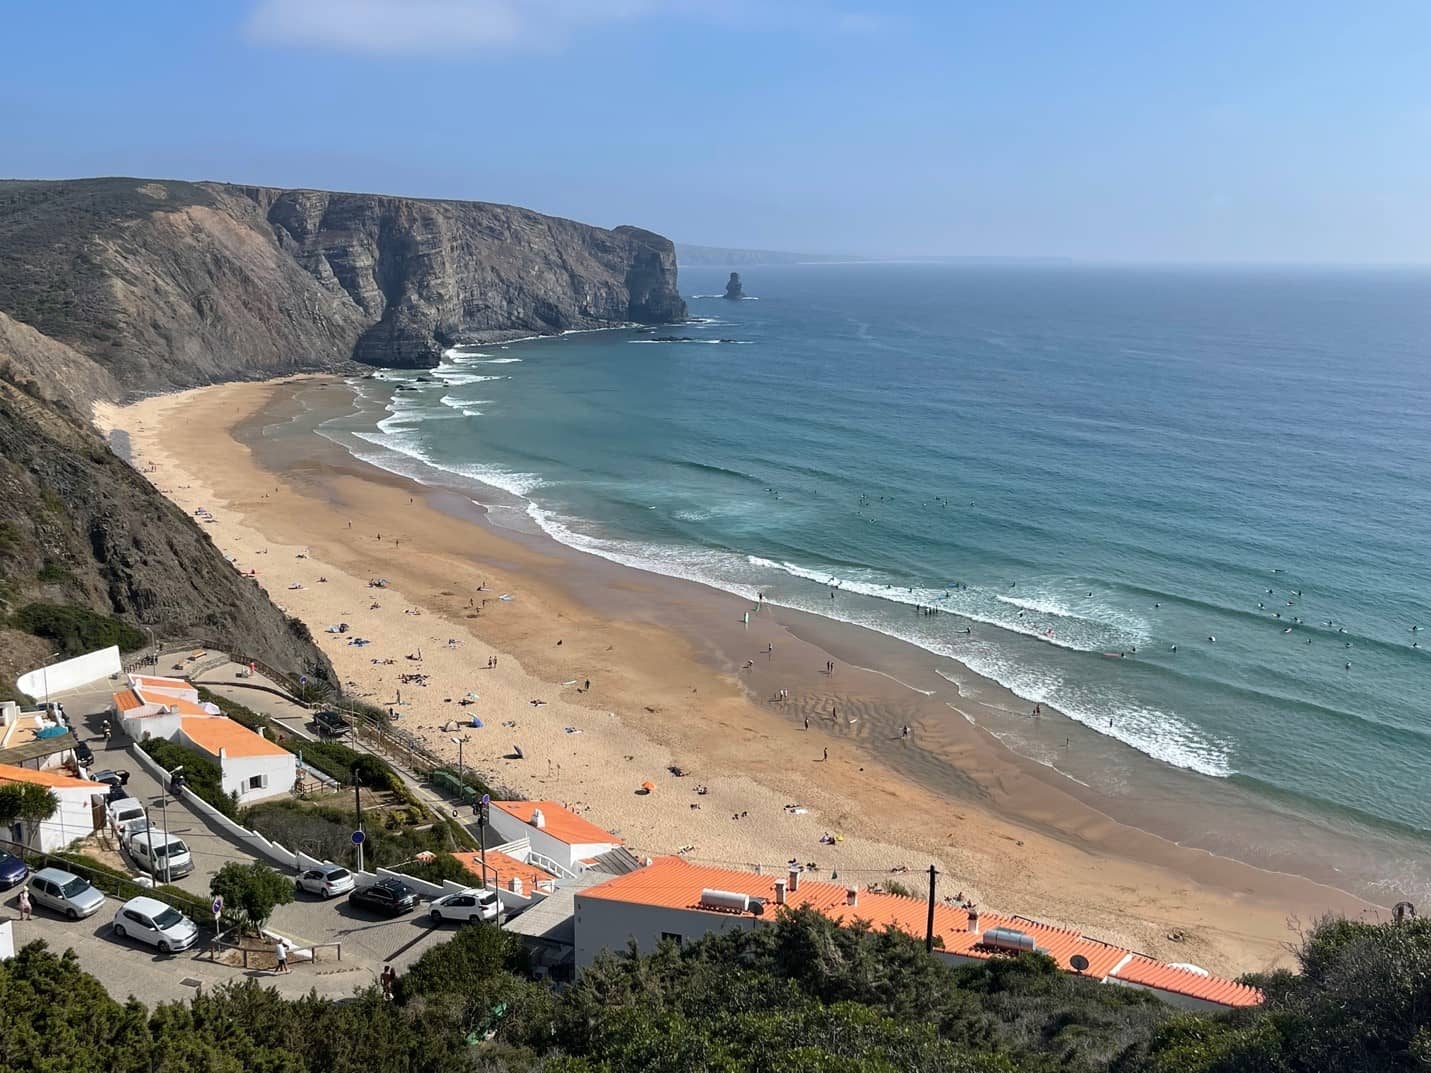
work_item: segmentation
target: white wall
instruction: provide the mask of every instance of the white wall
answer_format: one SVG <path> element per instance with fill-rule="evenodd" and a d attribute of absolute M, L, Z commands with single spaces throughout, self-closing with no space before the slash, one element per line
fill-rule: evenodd
<path fill-rule="evenodd" d="M 288 794 L 295 780 L 297 758 L 290 753 L 283 756 L 225 757 L 221 762 L 221 785 L 226 794 L 237 792 L 240 803 L 245 805 L 276 796 Z M 266 786 L 261 789 L 249 789 L 248 785 L 250 778 L 257 775 L 266 776 Z"/>
<path fill-rule="evenodd" d="M 642 954 L 652 953 L 661 942 L 663 933 L 679 934 L 684 942 L 692 942 L 710 933 L 754 929 L 758 919 L 750 914 L 719 914 L 686 909 L 636 905 L 602 898 L 588 897 L 579 892 L 574 897 L 575 961 L 577 969 L 586 968 L 602 950 L 622 952 L 633 938 Z"/>
<path fill-rule="evenodd" d="M 547 832 L 494 807 L 490 811 L 491 827 L 506 841 L 518 841 L 524 838 L 528 839 L 532 850 L 557 862 L 572 872 L 580 871 L 575 862 L 608 851 L 621 843 L 617 842 L 570 845 L 556 838 Z"/>
<path fill-rule="evenodd" d="M 154 712 L 158 709 L 158 705 L 147 705 L 140 708 L 131 710 L 130 717 L 120 719 L 123 730 L 134 741 L 142 741 L 146 736 L 171 741 L 179 734 L 181 716 L 177 713 L 141 715 L 136 713 Z"/>
<path fill-rule="evenodd" d="M 79 839 L 86 837 L 94 830 L 93 809 L 91 798 L 82 790 L 75 788 L 55 789 L 61 805 L 51 818 L 40 823 L 31 844 L 42 852 L 51 852 L 62 849 Z M 99 785 L 99 792 L 103 792 L 107 788 Z"/>
<path fill-rule="evenodd" d="M 38 699 L 44 699 L 47 684 L 49 694 L 84 686 L 123 672 L 117 645 L 105 649 L 83 655 L 23 674 L 15 682 L 20 691 Z"/>

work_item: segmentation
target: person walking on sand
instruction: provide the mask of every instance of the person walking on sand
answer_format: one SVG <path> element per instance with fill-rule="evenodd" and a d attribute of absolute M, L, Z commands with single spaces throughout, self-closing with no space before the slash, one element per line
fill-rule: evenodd
<path fill-rule="evenodd" d="M 32 906 L 29 894 L 27 888 L 22 888 L 19 894 L 18 899 L 19 919 L 22 921 L 27 921 L 32 919 Z"/>
<path fill-rule="evenodd" d="M 804 728 L 807 732 L 809 729 L 809 718 L 807 714 L 803 719 Z"/>
<path fill-rule="evenodd" d="M 276 944 L 275 951 L 276 963 L 275 972 L 286 974 L 290 971 L 288 966 L 287 953 L 287 947 L 283 940 L 279 939 Z"/>
<path fill-rule="evenodd" d="M 822 750 L 822 761 L 827 762 L 828 760 L 828 748 L 824 747 Z"/>

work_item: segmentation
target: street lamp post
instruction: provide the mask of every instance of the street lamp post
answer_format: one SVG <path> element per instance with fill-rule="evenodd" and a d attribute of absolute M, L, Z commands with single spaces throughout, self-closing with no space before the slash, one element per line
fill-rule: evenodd
<path fill-rule="evenodd" d="M 45 660 L 42 666 L 42 678 L 44 694 L 44 705 L 47 715 L 49 714 L 50 702 L 50 697 L 48 685 L 48 667 L 52 661 L 62 653 L 58 651 L 48 655 Z"/>
<path fill-rule="evenodd" d="M 164 846 L 164 881 L 167 886 L 171 880 L 171 872 L 170 857 L 167 850 L 168 843 L 167 802 L 174 777 L 183 771 L 183 764 L 166 772 L 168 784 L 161 788 L 161 812 L 163 828 Z M 152 853 L 153 847 L 152 830 L 147 835 Z"/>
<path fill-rule="evenodd" d="M 460 787 L 459 794 L 459 804 L 465 796 L 465 783 L 463 761 L 463 745 L 466 739 L 459 736 L 449 739 L 458 746 L 458 766 L 459 770 L 458 774 Z"/>

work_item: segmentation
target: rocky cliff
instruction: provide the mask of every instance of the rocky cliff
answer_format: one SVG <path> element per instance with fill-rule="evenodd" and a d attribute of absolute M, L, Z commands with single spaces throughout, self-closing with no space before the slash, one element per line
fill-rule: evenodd
<path fill-rule="evenodd" d="M 675 251 L 668 239 L 631 226 L 607 230 L 502 205 L 200 183 L 116 179 L 0 182 L 0 310 L 96 363 L 106 374 L 125 391 L 153 391 L 231 379 L 337 367 L 351 359 L 375 365 L 432 366 L 453 343 L 622 324 L 670 322 L 685 315 L 677 289 Z"/>
<path fill-rule="evenodd" d="M 113 452 L 88 425 L 84 360 L 0 313 L 0 696 L 5 696 L 16 675 L 45 659 L 55 648 L 6 625 L 10 614 L 35 603 L 92 611 L 151 629 L 157 638 L 210 638 L 282 668 L 332 680 L 331 668 L 302 625 L 280 613 L 255 583 L 241 577 L 225 560 L 206 533 Z M 77 397 L 84 409 L 72 409 L 69 400 Z"/>

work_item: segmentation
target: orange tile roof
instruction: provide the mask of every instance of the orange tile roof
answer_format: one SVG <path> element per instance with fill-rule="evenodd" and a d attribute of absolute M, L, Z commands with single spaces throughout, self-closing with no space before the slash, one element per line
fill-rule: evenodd
<path fill-rule="evenodd" d="M 140 675 L 130 675 L 130 681 L 136 688 L 167 689 L 180 689 L 191 690 L 195 688 L 191 683 L 184 679 L 158 676 Z"/>
<path fill-rule="evenodd" d="M 128 689 L 114 693 L 112 698 L 116 712 L 127 712 L 146 705 L 148 702 L 141 698 L 133 690 Z"/>
<path fill-rule="evenodd" d="M 513 877 L 520 878 L 526 890 L 531 890 L 540 883 L 549 884 L 555 881 L 557 877 L 541 868 L 521 861 L 505 853 L 489 849 L 486 854 L 488 883 L 499 883 L 505 889 Z M 482 874 L 480 853 L 475 852 L 458 852 L 453 855 L 475 876 L 480 878 Z"/>
<path fill-rule="evenodd" d="M 213 713 L 202 704 L 189 701 L 182 698 L 162 697 L 152 702 L 162 704 L 181 715 L 192 716 L 212 717 Z"/>
<path fill-rule="evenodd" d="M 272 741 L 225 717 L 181 718 L 181 728 L 184 735 L 196 745 L 217 757 L 221 748 L 231 757 L 278 756 L 293 756 L 289 752 Z"/>
<path fill-rule="evenodd" d="M 1113 979 L 1140 985 L 1228 1006 L 1250 1006 L 1260 1004 L 1264 996 L 1259 989 L 1240 983 L 1171 966 L 1136 953 L 1128 962 L 1113 973 Z"/>
<path fill-rule="evenodd" d="M 91 790 L 97 794 L 105 794 L 109 788 L 104 784 L 45 770 L 38 770 L 0 763 L 0 782 L 25 782 L 60 789 L 81 788 Z"/>
<path fill-rule="evenodd" d="M 760 874 L 694 865 L 679 858 L 666 858 L 579 893 L 579 897 L 715 913 L 724 912 L 700 906 L 701 890 L 710 888 L 744 894 L 764 900 L 768 912 L 774 911 L 774 883 L 785 874 Z M 1063 970 L 1073 972 L 1069 959 L 1080 954 L 1089 962 L 1082 975 L 1101 981 L 1122 961 L 1142 956 L 1073 931 L 1022 918 L 980 911 L 978 935 L 970 931 L 967 910 L 940 903 L 935 908 L 934 934 L 941 940 L 943 953 L 978 959 L 997 957 L 1004 952 L 984 944 L 981 937 L 994 928 L 1011 928 L 1030 936 Z M 891 925 L 920 939 L 925 935 L 928 907 L 923 899 L 860 890 L 856 905 L 848 906 L 845 885 L 813 881 L 802 875 L 796 892 L 787 892 L 787 906 L 810 908 L 843 925 L 865 920 L 878 930 Z M 1228 1005 L 1245 1005 L 1260 1002 L 1260 993 L 1228 981 L 1170 968 L 1145 958 L 1141 959 L 1166 971 L 1164 979 L 1178 986 L 1147 983 L 1173 992 L 1207 998 Z M 1120 970 L 1116 978 L 1139 982 Z"/>
<path fill-rule="evenodd" d="M 577 844 L 621 844 L 623 840 L 586 820 L 554 801 L 492 801 L 491 805 L 529 825 L 533 814 L 538 809 L 542 811 L 545 823 L 542 829 L 545 833 L 568 845 Z"/>

